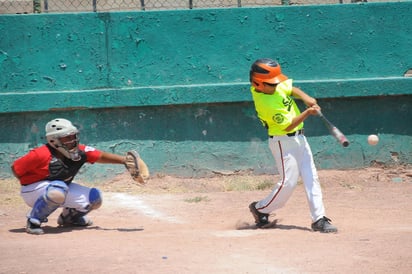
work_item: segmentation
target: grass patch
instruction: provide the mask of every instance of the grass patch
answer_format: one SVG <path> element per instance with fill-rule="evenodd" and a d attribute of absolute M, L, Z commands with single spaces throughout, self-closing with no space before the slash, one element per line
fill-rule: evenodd
<path fill-rule="evenodd" d="M 186 199 L 183 201 L 190 203 L 198 203 L 204 201 L 202 202 L 207 202 L 211 200 L 206 196 L 196 196 L 196 197 L 188 199 Z"/>
<path fill-rule="evenodd" d="M 24 202 L 20 196 L 20 187 L 21 187 L 18 180 L 14 178 L 9 178 L 7 179 L 0 179 L 0 206 L 15 206 L 24 205 Z"/>
<path fill-rule="evenodd" d="M 224 190 L 227 191 L 244 191 L 263 190 L 270 189 L 273 187 L 274 183 L 273 179 L 259 179 L 258 180 L 256 176 L 245 176 L 241 177 L 228 177 L 224 182 Z"/>
<path fill-rule="evenodd" d="M 258 183 L 257 187 L 255 188 L 258 190 L 264 190 L 273 188 L 274 184 L 274 181 L 272 180 L 265 180 L 262 182 Z"/>

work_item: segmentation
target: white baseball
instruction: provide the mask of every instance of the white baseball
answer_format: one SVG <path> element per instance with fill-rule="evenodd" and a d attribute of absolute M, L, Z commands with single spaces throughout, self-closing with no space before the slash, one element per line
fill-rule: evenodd
<path fill-rule="evenodd" d="M 377 135 L 369 135 L 368 137 L 368 141 L 369 145 L 373 145 L 372 146 L 376 145 L 379 141 L 379 139 Z"/>

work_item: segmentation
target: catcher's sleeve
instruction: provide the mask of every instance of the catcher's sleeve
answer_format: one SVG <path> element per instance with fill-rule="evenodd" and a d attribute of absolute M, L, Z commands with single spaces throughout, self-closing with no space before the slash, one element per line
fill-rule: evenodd
<path fill-rule="evenodd" d="M 137 152 L 133 150 L 134 151 L 128 151 L 126 154 L 125 166 L 126 168 L 129 172 L 134 180 L 140 184 L 145 185 L 149 177 L 149 170 L 145 162 L 142 160 Z"/>

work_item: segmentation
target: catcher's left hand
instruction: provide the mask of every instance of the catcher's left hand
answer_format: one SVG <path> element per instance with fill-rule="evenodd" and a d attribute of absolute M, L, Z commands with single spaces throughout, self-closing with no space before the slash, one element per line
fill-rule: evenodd
<path fill-rule="evenodd" d="M 129 151 L 126 153 L 125 166 L 126 168 L 129 172 L 134 180 L 140 184 L 145 185 L 149 177 L 149 170 L 145 162 L 142 160 L 137 152 L 133 150 L 134 151 Z"/>

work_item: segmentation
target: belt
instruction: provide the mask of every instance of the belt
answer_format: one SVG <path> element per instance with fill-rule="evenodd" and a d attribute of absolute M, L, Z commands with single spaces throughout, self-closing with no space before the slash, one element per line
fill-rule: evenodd
<path fill-rule="evenodd" d="M 296 136 L 299 135 L 304 134 L 304 129 L 301 129 L 294 132 L 288 133 L 286 135 L 290 137 Z M 270 136 L 268 137 L 272 138 L 275 136 Z"/>

